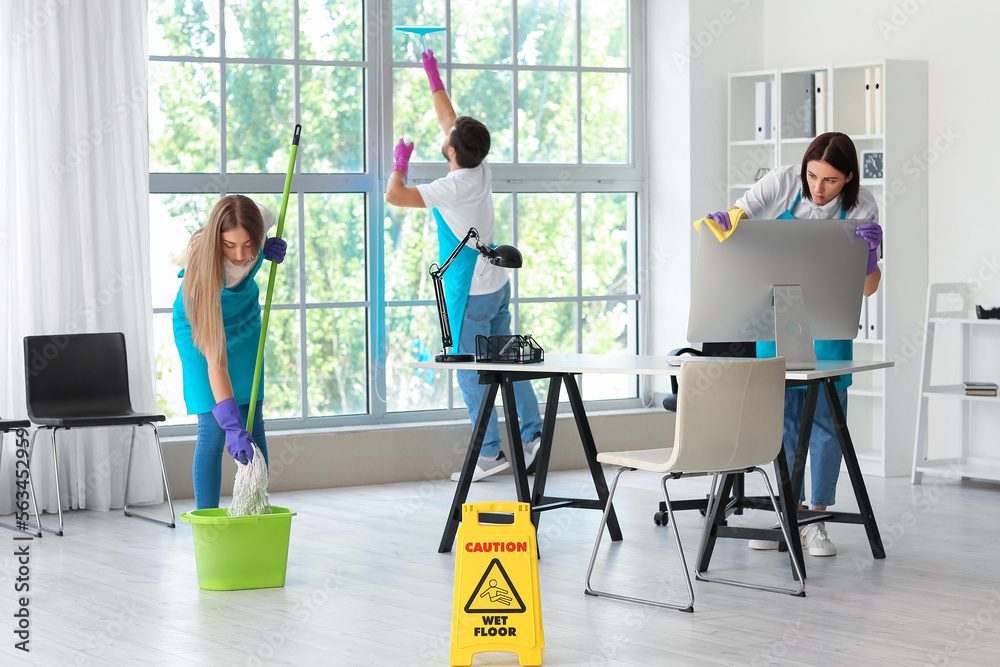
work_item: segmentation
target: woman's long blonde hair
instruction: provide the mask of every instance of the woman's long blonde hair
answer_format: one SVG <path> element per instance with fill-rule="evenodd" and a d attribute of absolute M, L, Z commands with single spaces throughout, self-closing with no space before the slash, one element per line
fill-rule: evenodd
<path fill-rule="evenodd" d="M 241 195 L 229 195 L 219 200 L 213 208 L 205 225 L 193 233 L 187 248 L 187 264 L 182 287 L 186 313 L 192 329 L 192 339 L 195 345 L 210 362 L 221 366 L 225 354 L 226 340 L 221 308 L 221 291 L 224 286 L 224 256 L 222 248 L 222 233 L 240 227 L 246 230 L 260 252 L 263 243 L 265 232 L 262 216 L 255 202 L 248 197 Z"/>

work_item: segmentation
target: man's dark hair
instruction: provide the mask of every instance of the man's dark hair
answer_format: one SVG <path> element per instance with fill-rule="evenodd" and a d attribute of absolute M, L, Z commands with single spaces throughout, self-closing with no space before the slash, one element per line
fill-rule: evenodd
<path fill-rule="evenodd" d="M 485 125 L 479 121 L 467 116 L 461 116 L 456 119 L 453 130 L 450 136 L 450 144 L 455 150 L 455 160 L 459 167 L 466 168 L 475 168 L 480 164 L 489 152 L 491 145 L 491 141 L 489 132 Z"/>

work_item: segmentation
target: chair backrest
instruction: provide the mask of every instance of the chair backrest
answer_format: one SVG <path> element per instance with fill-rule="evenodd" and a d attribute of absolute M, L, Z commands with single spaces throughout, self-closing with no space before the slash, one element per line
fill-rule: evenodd
<path fill-rule="evenodd" d="M 671 462 L 672 470 L 692 472 L 733 469 L 761 465 L 773 461 L 781 448 L 783 424 L 785 358 L 779 357 L 766 359 L 722 360 L 703 357 L 684 363 L 681 369 L 674 446 Z"/>
<path fill-rule="evenodd" d="M 129 391 L 125 338 L 123 332 L 105 333 L 26 336 L 24 340 L 26 395 L 29 418 L 38 423 L 36 419 L 94 416 L 128 413 L 132 412 Z"/>

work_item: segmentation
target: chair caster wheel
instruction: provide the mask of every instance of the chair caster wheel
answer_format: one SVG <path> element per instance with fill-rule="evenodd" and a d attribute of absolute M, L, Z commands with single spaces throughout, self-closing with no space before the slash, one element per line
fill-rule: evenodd
<path fill-rule="evenodd" d="M 669 514 L 664 511 L 659 511 L 654 514 L 654 524 L 658 526 L 667 526 L 669 522 Z"/>

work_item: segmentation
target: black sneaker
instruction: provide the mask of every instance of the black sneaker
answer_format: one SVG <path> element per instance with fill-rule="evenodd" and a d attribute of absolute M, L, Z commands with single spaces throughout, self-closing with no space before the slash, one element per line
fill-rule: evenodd
<path fill-rule="evenodd" d="M 503 451 L 501 450 L 495 459 L 479 457 L 473 474 L 472 481 L 476 482 L 493 475 L 508 469 L 510 465 L 505 456 Z M 450 478 L 453 481 L 459 481 L 461 474 L 461 470 L 452 474 Z"/>
<path fill-rule="evenodd" d="M 525 465 L 527 474 L 534 474 L 536 467 L 536 459 L 541 443 L 541 433 L 536 431 L 531 440 L 523 445 Z"/>

